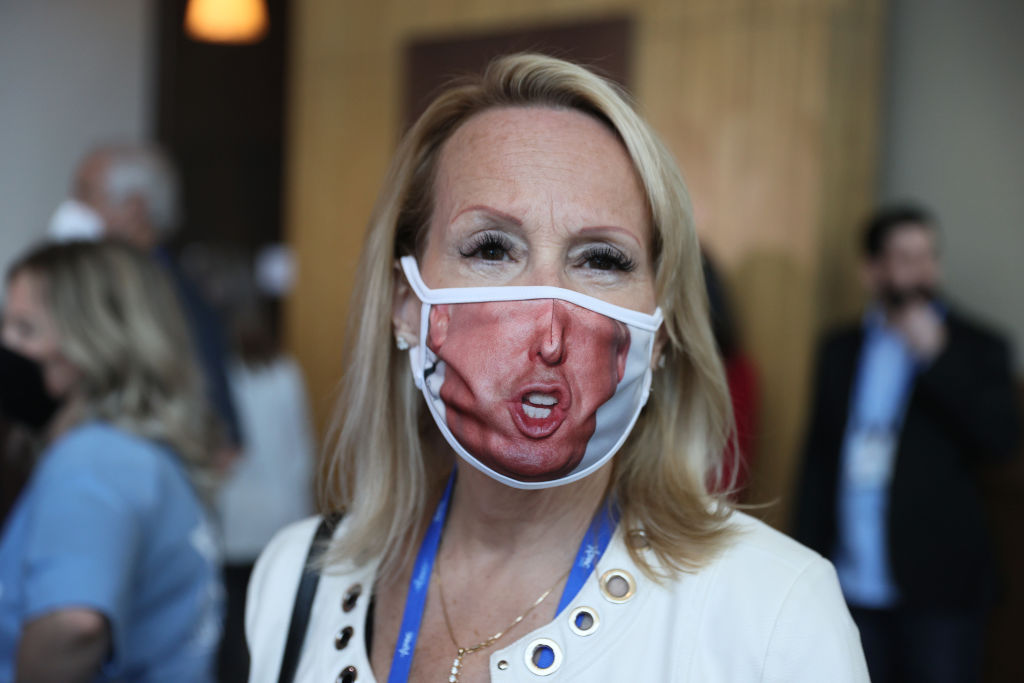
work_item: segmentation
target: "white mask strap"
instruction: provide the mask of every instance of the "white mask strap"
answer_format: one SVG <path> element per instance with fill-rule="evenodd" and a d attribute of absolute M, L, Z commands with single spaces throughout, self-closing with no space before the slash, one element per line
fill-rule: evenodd
<path fill-rule="evenodd" d="M 518 301 L 540 299 L 560 299 L 606 316 L 637 328 L 653 332 L 659 328 L 664 320 L 660 307 L 650 314 L 612 304 L 573 290 L 550 286 L 523 286 L 513 285 L 484 287 L 430 288 L 423 282 L 415 258 L 411 256 L 404 256 L 399 261 L 411 287 L 422 303 L 431 305 L 504 301 Z"/>

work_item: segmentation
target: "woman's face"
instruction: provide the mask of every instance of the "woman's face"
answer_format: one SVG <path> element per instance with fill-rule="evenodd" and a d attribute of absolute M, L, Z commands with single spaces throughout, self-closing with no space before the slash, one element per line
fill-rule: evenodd
<path fill-rule="evenodd" d="M 515 285 L 547 285 L 575 290 L 620 306 L 651 314 L 656 309 L 650 220 L 645 193 L 625 148 L 603 124 L 579 112 L 542 108 L 508 108 L 485 111 L 466 122 L 442 148 L 435 181 L 434 211 L 420 260 L 422 277 L 430 288 Z M 547 479 L 565 474 L 578 464 L 594 431 L 596 410 L 612 396 L 622 376 L 630 343 L 628 328 L 612 319 L 561 300 L 441 305 L 431 310 L 428 346 L 447 364 L 441 393 L 451 431 L 475 456 L 497 470 L 522 479 Z M 418 319 L 409 319 L 410 330 L 418 328 Z M 405 309 L 418 315 L 418 306 Z"/>
<path fill-rule="evenodd" d="M 64 356 L 60 347 L 60 336 L 56 322 L 45 304 L 43 293 L 43 284 L 37 276 L 29 272 L 21 272 L 14 276 L 8 286 L 3 318 L 2 335 L 3 344 L 10 349 L 39 363 L 42 369 L 47 391 L 55 399 L 65 398 L 80 378 L 80 372 Z"/>
<path fill-rule="evenodd" d="M 646 314 L 655 311 L 654 266 L 651 260 L 651 222 L 643 186 L 624 147 L 605 125 L 580 112 L 533 107 L 492 109 L 477 115 L 461 126 L 442 148 L 435 180 L 434 209 L 419 267 L 425 282 L 431 288 L 506 285 L 551 285 L 575 290 Z"/>

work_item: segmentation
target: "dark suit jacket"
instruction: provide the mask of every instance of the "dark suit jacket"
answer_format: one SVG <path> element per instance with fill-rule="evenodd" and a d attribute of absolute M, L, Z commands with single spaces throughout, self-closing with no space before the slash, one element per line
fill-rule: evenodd
<path fill-rule="evenodd" d="M 889 556 L 894 577 L 906 605 L 960 609 L 980 606 L 989 599 L 994 589 L 994 570 L 986 524 L 977 486 L 977 469 L 986 462 L 1012 457 L 1018 434 L 1009 347 L 1001 338 L 951 312 L 947 317 L 948 343 L 941 355 L 915 380 L 899 440 L 890 491 L 889 524 Z M 860 325 L 829 334 L 819 348 L 812 413 L 805 445 L 802 477 L 798 489 L 794 536 L 799 540 L 829 558 L 834 552 L 837 532 L 837 492 L 840 456 L 864 331 Z"/>
<path fill-rule="evenodd" d="M 221 420 L 223 426 L 232 445 L 241 446 L 243 438 L 227 375 L 227 349 L 220 320 L 168 252 L 158 247 L 153 256 L 166 270 L 177 293 L 188 327 L 204 382 L 210 406 Z"/>

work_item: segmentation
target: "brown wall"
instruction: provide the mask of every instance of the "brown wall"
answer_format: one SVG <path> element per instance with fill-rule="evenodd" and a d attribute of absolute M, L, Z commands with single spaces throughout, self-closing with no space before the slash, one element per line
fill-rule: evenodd
<path fill-rule="evenodd" d="M 781 523 L 807 401 L 806 389 L 814 339 L 821 326 L 851 314 L 857 307 L 852 230 L 871 204 L 874 176 L 883 0 L 636 0 L 632 2 L 591 0 L 474 0 L 394 0 L 371 3 L 302 0 L 294 5 L 286 230 L 299 258 L 300 277 L 286 316 L 288 344 L 306 370 L 318 423 L 324 426 L 338 378 L 345 312 L 366 221 L 400 127 L 403 49 L 410 38 L 627 14 L 635 18 L 634 90 L 642 111 L 678 157 L 694 196 L 700 233 L 729 280 L 745 341 L 761 372 L 762 410 L 755 497 L 760 500 L 782 499 L 766 516 Z"/>

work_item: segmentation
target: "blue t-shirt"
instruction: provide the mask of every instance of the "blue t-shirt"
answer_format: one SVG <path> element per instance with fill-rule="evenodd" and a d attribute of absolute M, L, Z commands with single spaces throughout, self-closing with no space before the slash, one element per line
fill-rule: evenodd
<path fill-rule="evenodd" d="M 217 550 L 207 518 L 179 460 L 166 448 L 103 423 L 93 422 L 78 426 L 61 437 L 42 456 L 31 479 L 8 518 L 0 543 L 0 683 L 11 681 L 22 624 L 62 608 L 83 607 L 101 612 L 111 625 L 112 653 L 97 680 L 204 683 L 213 679 L 213 664 L 221 628 L 222 592 L 219 580 Z"/>

